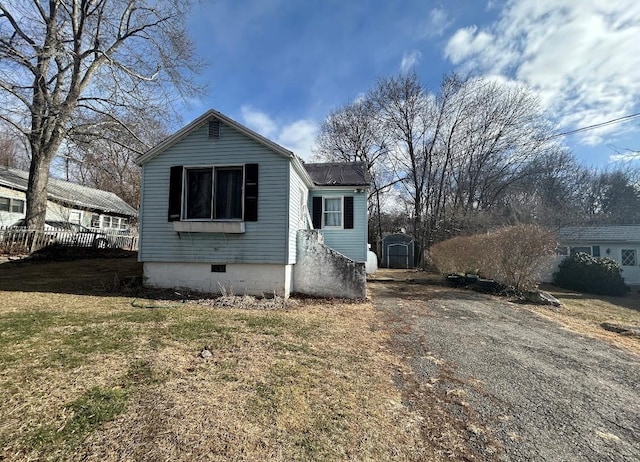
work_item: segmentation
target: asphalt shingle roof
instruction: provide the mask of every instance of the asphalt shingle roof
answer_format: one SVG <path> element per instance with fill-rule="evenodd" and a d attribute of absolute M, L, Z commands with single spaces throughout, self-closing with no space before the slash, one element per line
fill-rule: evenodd
<path fill-rule="evenodd" d="M 370 186 L 370 178 L 364 162 L 334 162 L 330 163 L 311 163 L 303 164 L 314 183 L 319 186 Z"/>
<path fill-rule="evenodd" d="M 134 217 L 138 215 L 137 211 L 114 193 L 96 189 L 53 178 L 49 178 L 47 190 L 49 200 L 63 203 L 83 208 L 101 211 L 105 213 L 110 213 Z M 26 192 L 28 181 L 28 172 L 16 169 L 4 167 L 0 167 L 0 185 L 5 186 Z"/>
<path fill-rule="evenodd" d="M 573 242 L 582 241 L 587 242 L 640 242 L 640 225 L 611 225 L 609 226 L 575 226 L 565 227 L 558 230 L 558 237 L 560 241 Z"/>

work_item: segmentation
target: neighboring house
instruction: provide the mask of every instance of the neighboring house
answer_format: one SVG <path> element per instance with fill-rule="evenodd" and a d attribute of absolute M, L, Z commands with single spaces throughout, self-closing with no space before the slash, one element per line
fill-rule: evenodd
<path fill-rule="evenodd" d="M 640 225 L 604 225 L 602 226 L 575 226 L 562 228 L 557 232 L 558 242 L 557 255 L 553 271 L 557 271 L 557 265 L 569 254 L 583 252 L 595 257 L 608 257 L 618 262 L 623 270 L 622 275 L 628 285 L 640 285 Z"/>
<path fill-rule="evenodd" d="M 132 219 L 137 218 L 137 211 L 119 197 L 113 193 L 83 186 L 73 183 L 53 178 L 49 178 L 47 189 L 48 203 L 47 201 L 46 221 L 60 221 L 78 224 L 94 229 L 109 231 L 128 230 Z M 12 168 L 0 167 L 0 227 L 12 226 L 21 219 L 25 217 L 26 207 L 26 193 L 28 181 L 28 172 Z"/>
<path fill-rule="evenodd" d="M 184 288 L 208 292 L 231 291 L 238 294 L 277 294 L 287 296 L 292 292 L 357 298 L 366 296 L 364 264 L 367 259 L 367 194 L 370 182 L 363 163 L 303 164 L 296 155 L 217 111 L 210 110 L 140 157 L 138 161 L 142 167 L 139 260 L 144 263 L 145 283 L 150 286 Z"/>

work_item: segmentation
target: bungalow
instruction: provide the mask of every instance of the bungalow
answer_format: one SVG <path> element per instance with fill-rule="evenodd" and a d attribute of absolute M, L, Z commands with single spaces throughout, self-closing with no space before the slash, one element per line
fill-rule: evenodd
<path fill-rule="evenodd" d="M 210 110 L 140 157 L 137 162 L 142 166 L 139 259 L 144 265 L 145 282 L 148 286 L 189 289 L 206 292 L 230 291 L 241 294 L 278 294 L 286 297 L 293 292 L 322 296 L 361 297 L 366 296 L 365 265 L 367 258 L 367 193 L 371 182 L 363 163 L 304 164 L 295 154 L 217 111 Z"/>
<path fill-rule="evenodd" d="M 46 216 L 47 221 L 59 221 L 79 224 L 92 229 L 107 231 L 125 230 L 129 229 L 131 220 L 137 217 L 137 211 L 114 193 L 96 189 L 57 179 L 51 177 L 48 182 L 47 191 L 48 198 Z M 29 172 L 6 167 L 0 167 L 0 227 L 11 226 L 25 217 L 26 207 L 26 194 Z"/>
<path fill-rule="evenodd" d="M 640 250 L 640 225 L 604 225 L 602 226 L 574 226 L 561 228 L 557 233 L 558 239 L 557 256 L 553 272 L 557 270 L 557 264 L 568 255 L 579 252 L 586 253 L 594 257 L 608 257 L 618 262 L 622 269 L 622 275 L 628 285 L 640 285 L 640 262 L 638 258 Z"/>

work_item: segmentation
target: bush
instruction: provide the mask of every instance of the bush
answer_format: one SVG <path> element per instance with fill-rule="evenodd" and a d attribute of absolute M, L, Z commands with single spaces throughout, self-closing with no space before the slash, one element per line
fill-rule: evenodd
<path fill-rule="evenodd" d="M 460 273 L 458 274 L 472 273 L 488 279 L 492 279 L 501 284 L 518 292 L 537 288 L 543 272 L 550 266 L 556 242 L 554 235 L 549 231 L 536 225 L 518 225 L 498 229 L 488 233 L 454 238 L 434 245 L 430 249 L 430 258 L 442 274 Z"/>
<path fill-rule="evenodd" d="M 585 253 L 577 253 L 566 258 L 559 264 L 558 271 L 553 274 L 553 283 L 558 286 L 564 288 L 578 291 L 604 295 L 625 295 L 628 289 L 621 274 L 622 270 L 617 262 L 609 258 L 595 258 Z"/>

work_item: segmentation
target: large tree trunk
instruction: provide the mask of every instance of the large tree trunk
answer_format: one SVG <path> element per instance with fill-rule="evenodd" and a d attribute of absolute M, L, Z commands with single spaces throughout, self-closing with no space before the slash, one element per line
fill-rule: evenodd
<path fill-rule="evenodd" d="M 47 205 L 47 189 L 49 174 L 49 169 L 51 162 L 45 154 L 32 150 L 32 159 L 29 174 L 28 186 L 26 196 L 28 206 L 26 212 L 26 226 L 30 229 L 35 229 L 42 230 L 44 227 Z"/>

